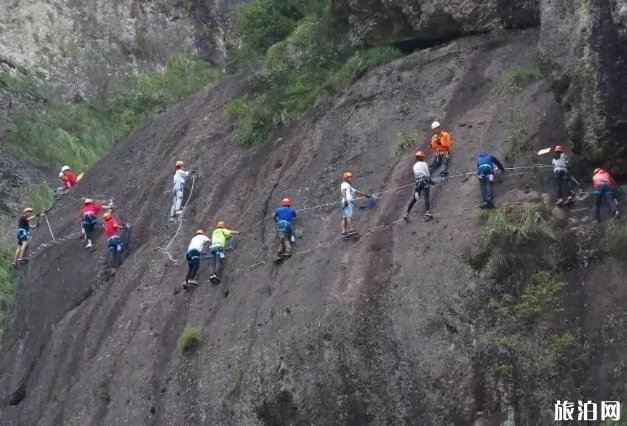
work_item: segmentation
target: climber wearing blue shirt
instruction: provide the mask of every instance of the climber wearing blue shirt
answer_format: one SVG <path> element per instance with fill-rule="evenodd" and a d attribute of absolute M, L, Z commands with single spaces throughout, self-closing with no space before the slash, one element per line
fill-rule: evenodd
<path fill-rule="evenodd" d="M 292 250 L 290 241 L 292 237 L 292 227 L 293 221 L 296 216 L 296 211 L 291 206 L 291 200 L 288 198 L 284 198 L 281 203 L 281 207 L 276 209 L 274 216 L 276 223 L 276 227 L 280 242 L 278 253 L 278 257 L 285 256 L 292 256 Z"/>
<path fill-rule="evenodd" d="M 476 163 L 477 167 L 477 172 L 481 189 L 481 193 L 483 201 L 480 207 L 483 208 L 489 208 L 494 207 L 493 200 L 494 164 L 504 173 L 505 169 L 501 163 L 492 153 L 486 152 L 482 152 L 477 157 Z"/>

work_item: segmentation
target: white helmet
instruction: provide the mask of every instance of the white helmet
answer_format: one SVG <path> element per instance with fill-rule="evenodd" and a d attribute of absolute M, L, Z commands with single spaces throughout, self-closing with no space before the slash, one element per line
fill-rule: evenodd
<path fill-rule="evenodd" d="M 431 129 L 434 130 L 439 127 L 440 127 L 440 123 L 438 121 L 434 121 L 431 126 Z"/>
<path fill-rule="evenodd" d="M 66 172 L 64 171 L 70 170 L 70 167 L 66 165 L 65 165 L 61 168 L 61 172 Z"/>

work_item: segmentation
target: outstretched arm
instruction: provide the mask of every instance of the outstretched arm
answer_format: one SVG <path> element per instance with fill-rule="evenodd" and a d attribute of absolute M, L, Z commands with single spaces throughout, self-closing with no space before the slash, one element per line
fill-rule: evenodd
<path fill-rule="evenodd" d="M 505 170 L 505 169 L 500 161 L 495 157 L 492 158 L 492 159 L 494 163 L 503 173 Z"/>

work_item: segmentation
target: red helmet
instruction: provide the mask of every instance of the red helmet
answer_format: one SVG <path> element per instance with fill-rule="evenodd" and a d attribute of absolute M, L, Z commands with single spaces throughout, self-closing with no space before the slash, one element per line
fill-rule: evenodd
<path fill-rule="evenodd" d="M 185 165 L 183 161 L 179 160 L 175 162 L 175 168 L 181 168 L 185 166 L 183 165 Z"/>
<path fill-rule="evenodd" d="M 420 159 L 424 159 L 425 157 L 425 153 L 422 151 L 417 151 L 415 155 L 416 157 L 416 158 Z"/>
<path fill-rule="evenodd" d="M 226 222 L 220 221 L 217 223 L 217 227 L 220 228 L 227 228 L 226 224 L 224 223 Z"/>
<path fill-rule="evenodd" d="M 24 209 L 23 212 L 25 214 L 30 213 L 34 210 L 32 208 L 28 207 Z"/>
<path fill-rule="evenodd" d="M 284 206 L 289 206 L 291 205 L 291 201 L 290 199 L 286 197 L 287 198 L 285 198 L 281 201 L 281 205 Z"/>
<path fill-rule="evenodd" d="M 354 177 L 352 176 L 354 175 L 350 172 L 345 172 L 343 175 L 343 179 L 346 179 Z"/>
<path fill-rule="evenodd" d="M 110 220 L 112 217 L 112 216 L 111 212 L 105 212 L 103 215 L 103 219 L 106 221 Z"/>
<path fill-rule="evenodd" d="M 557 145 L 556 147 L 555 145 L 554 152 L 558 153 L 562 153 L 564 152 L 564 148 L 560 145 Z"/>

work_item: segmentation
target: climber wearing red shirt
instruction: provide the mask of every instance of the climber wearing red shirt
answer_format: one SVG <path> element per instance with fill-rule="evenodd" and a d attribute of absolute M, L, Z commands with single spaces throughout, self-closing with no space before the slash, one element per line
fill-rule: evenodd
<path fill-rule="evenodd" d="M 110 212 L 106 212 L 103 214 L 104 224 L 104 231 L 107 238 L 107 249 L 113 273 L 115 273 L 121 262 L 121 255 L 123 248 L 123 242 L 119 235 L 118 231 L 127 227 L 124 225 L 119 225 Z"/>
<path fill-rule="evenodd" d="M 84 207 L 80 210 L 80 215 L 82 223 L 83 233 L 87 242 L 85 248 L 92 248 L 92 242 L 93 232 L 98 219 L 98 215 L 103 208 L 108 209 L 114 208 L 112 205 L 103 206 L 94 202 L 93 200 L 89 199 L 85 199 L 84 203 Z"/>
<path fill-rule="evenodd" d="M 63 189 L 66 191 L 70 189 L 77 183 L 77 177 L 75 173 L 71 170 L 69 166 L 66 165 L 61 168 L 61 173 L 60 171 L 59 177 L 64 183 Z"/>

